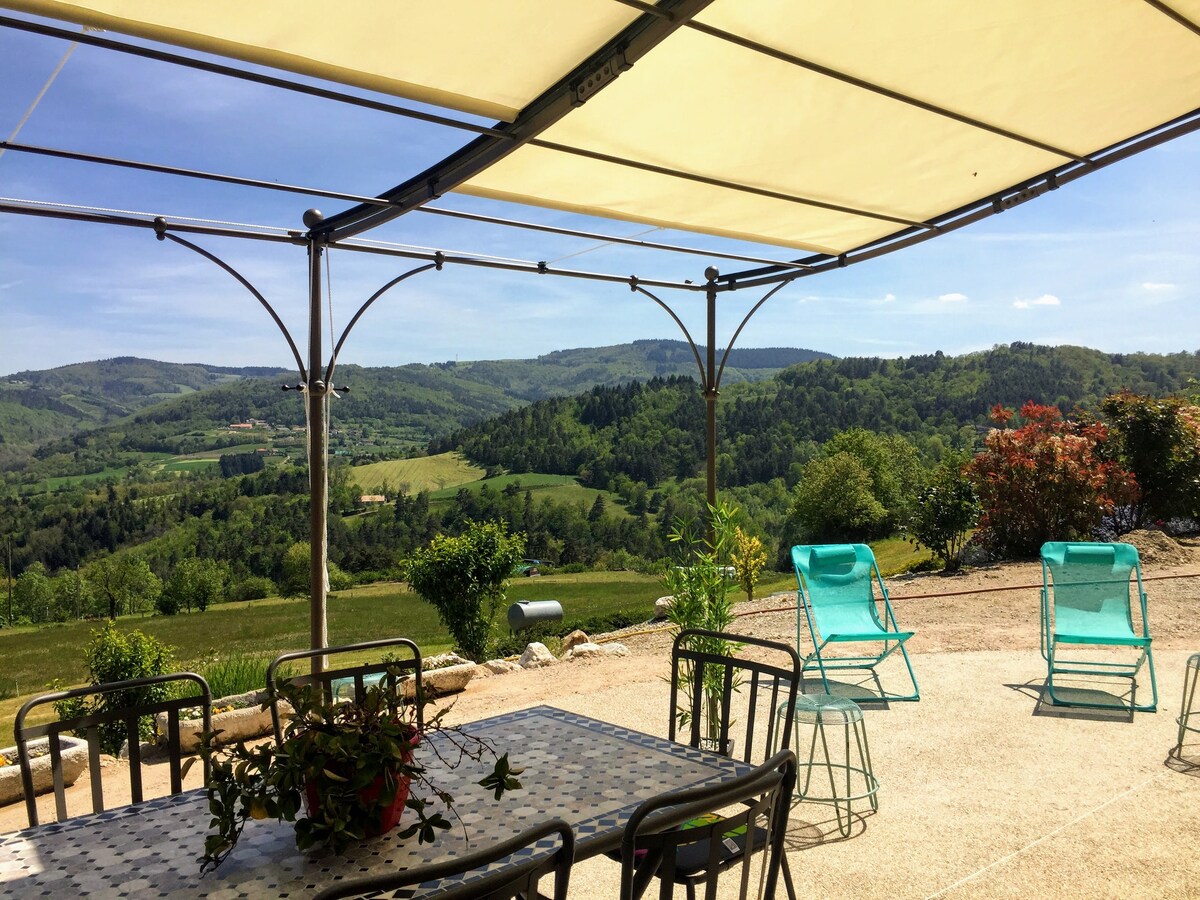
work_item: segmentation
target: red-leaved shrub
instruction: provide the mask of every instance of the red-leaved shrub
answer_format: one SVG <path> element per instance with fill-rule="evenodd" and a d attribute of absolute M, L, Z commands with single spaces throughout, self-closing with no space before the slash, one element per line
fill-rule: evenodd
<path fill-rule="evenodd" d="M 1056 407 L 1036 404 L 1030 401 L 1019 411 L 1024 424 L 1017 428 L 1003 427 L 992 430 L 985 439 L 985 447 L 966 467 L 983 510 L 980 522 L 981 536 L 991 549 L 1004 555 L 1019 557 L 1035 555 L 1045 541 L 1087 538 L 1108 512 L 1136 500 L 1138 488 L 1134 477 L 1106 456 L 1107 429 L 1103 424 L 1066 421 Z M 997 405 L 991 413 L 998 425 L 1009 426 L 1014 412 Z"/>

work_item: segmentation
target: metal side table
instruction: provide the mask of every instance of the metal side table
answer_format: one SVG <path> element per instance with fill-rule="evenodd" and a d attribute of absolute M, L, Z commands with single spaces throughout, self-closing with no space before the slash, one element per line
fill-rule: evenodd
<path fill-rule="evenodd" d="M 853 820 L 853 805 L 855 801 L 868 800 L 873 813 L 878 809 L 877 793 L 879 785 L 873 772 L 863 713 L 860 707 L 851 700 L 824 693 L 798 695 L 795 702 L 794 739 L 798 765 L 796 797 L 805 802 L 832 804 L 835 809 L 839 833 L 844 837 L 849 837 Z M 806 754 L 803 747 L 805 726 L 811 727 L 811 738 Z M 841 735 L 834 735 L 832 753 L 827 728 L 841 728 Z M 820 794 L 825 782 L 828 782 L 828 795 Z M 785 703 L 779 710 L 780 717 L 787 714 Z"/>
<path fill-rule="evenodd" d="M 1188 732 L 1200 733 L 1200 709 L 1197 705 L 1197 685 L 1200 681 L 1200 652 L 1190 656 L 1186 664 L 1183 693 L 1179 717 L 1177 718 L 1178 728 L 1177 745 L 1171 750 L 1170 757 L 1183 762 L 1182 755 L 1185 738 Z M 1200 766 L 1200 761 L 1192 763 Z"/>

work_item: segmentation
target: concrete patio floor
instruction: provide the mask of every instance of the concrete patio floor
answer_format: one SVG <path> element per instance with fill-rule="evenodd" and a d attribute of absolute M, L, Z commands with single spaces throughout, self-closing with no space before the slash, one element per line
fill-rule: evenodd
<path fill-rule="evenodd" d="M 922 700 L 864 705 L 875 773 L 880 783 L 878 813 L 857 817 L 848 839 L 840 837 L 829 805 L 804 803 L 793 806 L 788 835 L 789 859 L 799 896 L 829 898 L 1200 897 L 1200 739 L 1184 745 L 1196 768 L 1165 765 L 1174 746 L 1186 659 L 1200 648 L 1200 595 L 1193 577 L 1147 584 L 1160 703 L 1156 714 L 1066 709 L 1041 702 L 1046 666 L 1038 651 L 1038 590 L 1023 589 L 976 596 L 905 601 L 901 595 L 1040 582 L 1040 566 L 1025 564 L 956 581 L 928 580 L 891 586 L 900 623 L 919 632 L 911 646 Z M 454 714 L 466 720 L 543 702 L 662 736 L 667 731 L 669 642 L 665 633 L 628 638 L 633 658 L 577 663 L 475 683 L 457 702 Z M 617 897 L 617 864 L 600 858 L 576 865 L 571 897 Z M 795 643 L 796 612 L 784 611 L 738 618 L 734 631 Z M 889 659 L 881 671 L 897 687 L 904 687 L 902 663 Z M 1129 681 L 1094 679 L 1086 686 L 1120 692 Z M 1139 678 L 1138 702 L 1149 698 L 1145 668 Z"/>

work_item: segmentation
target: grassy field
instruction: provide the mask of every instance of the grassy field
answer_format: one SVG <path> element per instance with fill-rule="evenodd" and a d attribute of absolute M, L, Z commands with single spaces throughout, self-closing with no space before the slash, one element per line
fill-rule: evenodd
<path fill-rule="evenodd" d="M 37 486 L 39 491 L 50 492 L 63 487 L 72 487 L 93 482 L 97 484 L 101 484 L 108 480 L 118 481 L 123 479 L 129 474 L 130 466 L 110 468 L 100 471 L 82 475 L 59 476 L 43 479 Z M 154 463 L 169 458 L 169 454 L 163 453 L 144 453 L 139 455 L 143 462 Z"/>
<path fill-rule="evenodd" d="M 905 538 L 899 536 L 871 542 L 871 547 L 881 572 L 886 577 L 905 571 L 914 564 L 923 562 L 932 558 L 931 552 L 922 547 L 918 549 Z"/>
<path fill-rule="evenodd" d="M 186 459 L 178 458 L 167 462 L 163 467 L 163 471 L 195 471 L 201 469 L 210 468 L 218 464 L 218 459 Z"/>
<path fill-rule="evenodd" d="M 353 467 L 351 471 L 353 478 L 363 491 L 371 491 L 387 482 L 393 491 L 402 489 L 407 493 L 416 493 L 420 491 L 436 491 L 446 488 L 454 488 L 465 483 L 475 481 L 483 477 L 485 470 L 468 462 L 459 453 L 446 453 L 433 456 L 410 459 L 390 460 Z"/>
<path fill-rule="evenodd" d="M 604 494 L 608 514 L 620 517 L 631 515 L 614 494 L 580 485 L 574 476 L 564 475 L 523 473 L 514 475 L 504 475 L 447 488 L 430 493 L 430 500 L 451 500 L 460 488 L 477 492 L 485 485 L 498 493 L 511 484 L 518 483 L 521 491 L 530 491 L 535 502 L 543 498 L 548 498 L 559 504 L 582 503 L 588 510 L 594 503 L 597 495 Z"/>

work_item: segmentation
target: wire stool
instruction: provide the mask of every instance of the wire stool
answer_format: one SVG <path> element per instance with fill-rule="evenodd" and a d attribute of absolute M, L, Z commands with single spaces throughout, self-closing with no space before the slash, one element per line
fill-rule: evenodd
<path fill-rule="evenodd" d="M 1200 724 L 1191 724 L 1193 715 L 1200 720 L 1200 710 L 1197 706 L 1196 700 L 1197 694 L 1197 685 L 1200 680 L 1200 652 L 1189 657 L 1186 664 L 1183 694 L 1180 711 L 1180 715 L 1177 719 L 1178 727 L 1177 745 L 1172 749 L 1170 756 L 1178 760 L 1182 761 L 1183 746 L 1187 732 L 1200 733 Z"/>
<path fill-rule="evenodd" d="M 801 801 L 834 805 L 839 832 L 844 838 L 849 836 L 853 820 L 853 802 L 868 799 L 873 813 L 878 810 L 877 792 L 879 785 L 873 773 L 864 717 L 861 708 L 851 700 L 821 693 L 798 695 L 795 702 L 795 750 L 799 762 L 795 794 Z M 827 726 L 842 727 L 841 754 L 836 761 L 830 751 L 830 744 L 826 731 Z M 824 770 L 830 790 L 827 796 L 813 793 L 823 787 L 813 784 L 814 770 Z M 802 751 L 801 727 L 805 725 L 812 726 L 812 734 L 807 756 Z M 779 717 L 787 714 L 785 703 L 779 710 Z"/>

